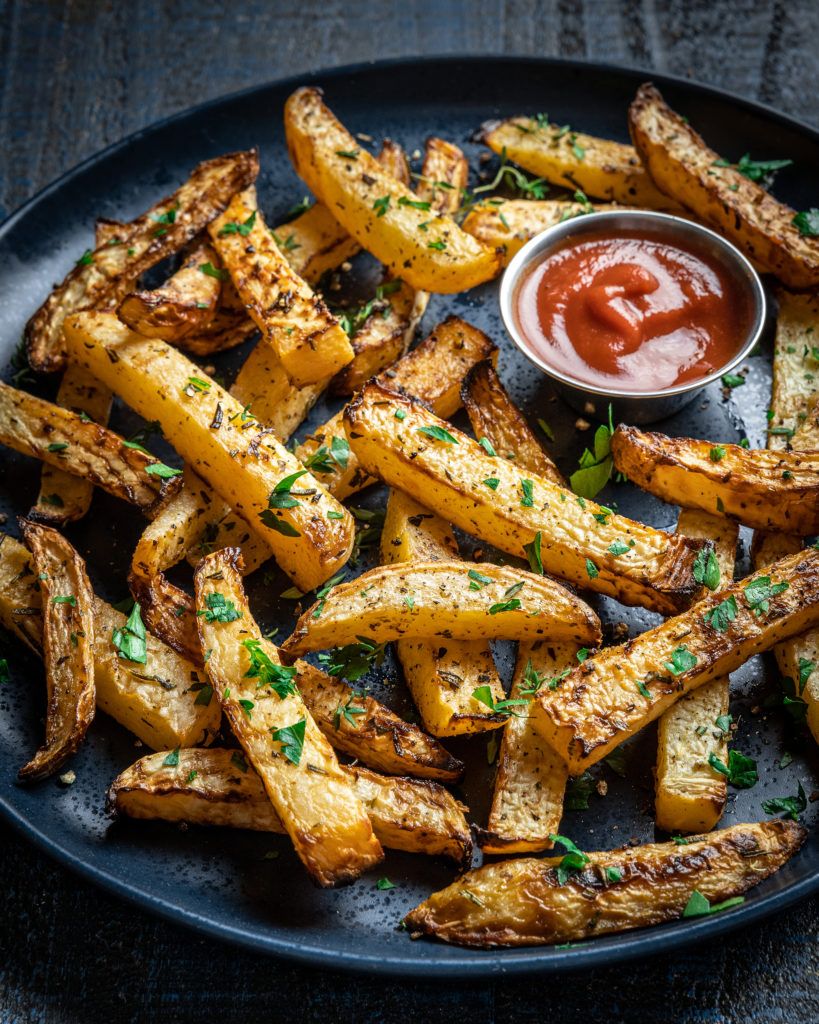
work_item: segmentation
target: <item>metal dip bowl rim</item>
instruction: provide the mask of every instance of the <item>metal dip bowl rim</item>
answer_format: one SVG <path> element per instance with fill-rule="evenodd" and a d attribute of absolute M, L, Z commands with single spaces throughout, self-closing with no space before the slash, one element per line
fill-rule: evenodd
<path fill-rule="evenodd" d="M 732 370 L 754 349 L 764 332 L 767 318 L 767 301 L 763 285 L 757 272 L 737 247 L 710 228 L 675 215 L 647 210 L 624 209 L 598 211 L 571 218 L 546 229 L 533 237 L 511 259 L 501 279 L 499 297 L 501 315 L 507 332 L 519 350 L 548 376 L 574 391 L 593 397 L 602 397 L 634 403 L 648 403 L 673 396 L 690 395 L 691 399 L 706 386 Z M 595 233 L 604 227 L 633 231 L 645 228 L 649 237 L 660 229 L 668 241 L 692 239 L 695 247 L 712 255 L 744 286 L 751 299 L 753 318 L 746 337 L 733 356 L 709 375 L 656 391 L 634 391 L 596 385 L 573 377 L 554 366 L 535 352 L 520 330 L 515 311 L 515 300 L 518 286 L 530 267 L 570 238 Z"/>

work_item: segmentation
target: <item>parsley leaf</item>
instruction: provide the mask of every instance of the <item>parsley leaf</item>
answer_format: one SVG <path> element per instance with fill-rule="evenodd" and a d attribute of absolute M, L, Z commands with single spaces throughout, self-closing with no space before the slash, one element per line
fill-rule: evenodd
<path fill-rule="evenodd" d="M 281 754 L 294 765 L 299 765 L 302 757 L 306 724 L 305 718 L 289 726 L 272 730 L 272 739 L 281 744 Z"/>
<path fill-rule="evenodd" d="M 693 574 L 695 581 L 711 590 L 716 590 L 720 582 L 720 567 L 713 548 L 707 547 L 699 550 L 695 559 L 693 570 Z"/>
<path fill-rule="evenodd" d="M 470 569 L 468 572 L 468 576 L 471 582 L 470 583 L 469 589 L 478 591 L 488 584 L 492 582 L 491 577 L 485 575 L 474 569 Z"/>
<path fill-rule="evenodd" d="M 613 459 L 611 455 L 611 438 L 614 432 L 612 408 L 609 404 L 609 413 L 608 424 L 601 424 L 595 432 L 593 450 L 585 449 L 579 460 L 579 468 L 570 477 L 570 486 L 575 493 L 591 500 L 603 489 L 611 476 L 613 468 Z"/>
<path fill-rule="evenodd" d="M 140 605 L 135 602 L 124 626 L 115 628 L 112 633 L 112 642 L 120 658 L 129 661 L 142 664 L 147 663 L 147 647 L 145 626 L 141 617 Z"/>
<path fill-rule="evenodd" d="M 533 539 L 529 544 L 525 544 L 523 548 L 529 562 L 530 568 L 532 572 L 542 575 L 544 572 L 541 549 L 542 543 L 542 535 L 541 531 L 537 531 Z"/>
<path fill-rule="evenodd" d="M 235 621 L 242 617 L 242 612 L 237 609 L 233 601 L 218 592 L 206 594 L 206 601 L 207 609 L 200 611 L 198 615 L 203 616 L 208 623 L 216 621 L 224 623 Z"/>
<path fill-rule="evenodd" d="M 449 444 L 459 444 L 458 440 L 447 430 L 436 425 L 429 425 L 416 428 L 416 432 L 430 438 Z"/>
<path fill-rule="evenodd" d="M 582 870 L 591 859 L 583 852 L 568 838 L 557 834 L 549 834 L 549 839 L 554 843 L 560 843 L 567 851 L 556 869 L 558 884 L 563 886 L 571 874 Z"/>
<path fill-rule="evenodd" d="M 738 608 L 735 596 L 732 595 L 704 614 L 703 617 L 704 621 L 708 624 L 716 631 L 722 633 L 726 631 L 731 623 L 735 620 L 738 612 Z"/>
<path fill-rule="evenodd" d="M 765 813 L 771 815 L 783 813 L 797 822 L 799 815 L 807 809 L 806 795 L 800 780 L 798 784 L 798 791 L 796 796 L 772 798 L 763 802 L 762 807 Z"/>
<path fill-rule="evenodd" d="M 713 769 L 726 777 L 730 783 L 738 788 L 752 788 L 758 780 L 757 766 L 755 760 L 731 748 L 729 752 L 727 767 L 713 752 L 709 755 L 708 761 Z"/>
<path fill-rule="evenodd" d="M 587 558 L 585 561 L 585 565 L 587 574 L 590 579 L 596 579 L 599 575 L 599 570 L 595 563 L 590 559 Z"/>
<path fill-rule="evenodd" d="M 168 466 L 161 462 L 155 462 L 145 467 L 145 472 L 151 475 L 157 476 L 161 479 L 169 479 L 181 475 L 182 470 Z"/>
<path fill-rule="evenodd" d="M 807 237 L 819 237 L 819 209 L 811 208 L 811 209 L 797 213 L 793 218 L 791 222 L 798 230 L 800 236 Z"/>
<path fill-rule="evenodd" d="M 178 767 L 180 760 L 180 747 L 178 746 L 169 752 L 163 760 L 162 765 L 169 767 Z"/>
<path fill-rule="evenodd" d="M 727 388 L 732 389 L 744 385 L 746 381 L 745 377 L 740 375 L 728 373 L 721 376 L 722 384 Z"/>
<path fill-rule="evenodd" d="M 488 438 L 482 436 L 478 441 L 478 443 L 487 453 L 491 457 L 496 457 L 497 453 L 494 447 L 491 443 Z"/>
<path fill-rule="evenodd" d="M 254 210 L 246 220 L 241 223 L 233 222 L 228 222 L 218 231 L 218 237 L 222 237 L 237 234 L 243 237 L 247 237 L 254 227 L 257 215 L 257 211 Z"/>
<path fill-rule="evenodd" d="M 678 676 L 694 668 L 697 664 L 697 660 L 696 656 L 689 652 L 686 646 L 681 644 L 673 652 L 669 662 L 664 663 L 664 667 L 668 669 L 674 676 Z"/>
<path fill-rule="evenodd" d="M 705 916 L 718 912 L 743 903 L 746 897 L 740 896 L 731 898 L 717 904 L 711 904 L 709 900 L 696 889 L 692 893 L 682 913 L 682 918 Z"/>
<path fill-rule="evenodd" d="M 297 671 L 295 667 L 278 665 L 274 662 L 261 647 L 261 640 L 250 638 L 242 641 L 242 646 L 247 650 L 251 664 L 243 677 L 257 679 L 257 689 L 268 687 L 274 691 L 281 700 L 297 693 L 296 681 Z"/>
<path fill-rule="evenodd" d="M 514 714 L 510 709 L 514 707 L 527 705 L 530 701 L 523 699 L 507 699 L 495 702 L 490 685 L 482 685 L 473 690 L 472 697 L 490 709 L 493 713 L 509 715 Z"/>
<path fill-rule="evenodd" d="M 749 608 L 757 615 L 765 614 L 769 611 L 771 598 L 789 589 L 789 583 L 785 581 L 777 584 L 772 584 L 770 576 L 758 576 L 744 587 L 745 598 Z"/>

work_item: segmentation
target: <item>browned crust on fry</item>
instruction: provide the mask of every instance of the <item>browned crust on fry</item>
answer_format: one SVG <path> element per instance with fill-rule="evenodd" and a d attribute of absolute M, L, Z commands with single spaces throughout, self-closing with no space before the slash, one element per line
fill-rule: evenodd
<path fill-rule="evenodd" d="M 83 560 L 72 546 L 56 530 L 21 519 L 20 526 L 26 544 L 32 554 L 32 560 L 39 584 L 42 606 L 43 652 L 48 693 L 45 743 L 31 760 L 18 771 L 18 778 L 27 781 L 39 780 L 53 774 L 80 746 L 95 715 L 94 652 L 95 641 L 93 595 Z"/>
<path fill-rule="evenodd" d="M 405 924 L 414 937 L 429 935 L 448 942 L 478 948 L 510 947 L 571 942 L 678 919 L 695 889 L 713 904 L 742 894 L 775 872 L 799 850 L 808 833 L 801 825 L 785 819 L 752 824 L 740 824 L 706 836 L 693 837 L 685 846 L 662 843 L 589 854 L 589 863 L 560 885 L 556 870 L 561 858 L 509 860 L 486 865 L 462 876 L 449 887 L 434 894 L 405 917 Z M 607 879 L 606 868 L 614 868 L 619 876 L 616 880 Z"/>
<path fill-rule="evenodd" d="M 115 306 L 142 273 L 188 242 L 227 205 L 234 193 L 251 185 L 258 172 L 258 154 L 256 149 L 222 156 L 200 163 L 192 172 L 188 180 L 172 195 L 161 200 L 143 215 L 127 225 L 128 231 L 116 245 L 106 244 L 96 249 L 88 262 L 75 266 L 27 323 L 25 335 L 29 361 L 34 368 L 43 372 L 53 372 L 65 368 L 66 356 L 61 328 L 67 315 L 89 308 L 103 309 Z M 166 230 L 159 235 L 157 217 L 172 209 L 176 210 L 174 222 L 160 225 Z"/>
<path fill-rule="evenodd" d="M 819 283 L 819 246 L 814 239 L 801 236 L 793 223 L 795 211 L 777 200 L 760 185 L 730 166 L 721 166 L 718 154 L 711 149 L 685 119 L 667 106 L 658 90 L 649 82 L 639 88 L 629 110 L 629 124 L 632 140 L 645 166 L 658 188 L 682 203 L 740 247 L 756 264 L 773 273 L 787 286 L 796 290 L 815 288 Z"/>
<path fill-rule="evenodd" d="M 0 442 L 17 451 L 82 477 L 111 494 L 135 505 L 149 515 L 181 487 L 181 477 L 162 479 L 146 472 L 146 468 L 159 460 L 134 448 L 125 447 L 123 438 L 104 426 L 84 420 L 76 413 L 0 382 Z M 57 450 L 53 450 L 53 445 L 65 445 Z"/>
<path fill-rule="evenodd" d="M 620 425 L 610 441 L 615 468 L 627 475 L 633 483 L 671 503 L 723 514 L 754 529 L 777 530 L 800 535 L 809 535 L 819 531 L 819 451 L 774 451 L 767 449 L 749 450 L 734 444 L 719 445 L 719 458 L 715 461 L 710 455 L 717 449 L 708 441 L 674 437 Z"/>
<path fill-rule="evenodd" d="M 692 574 L 696 554 L 705 542 L 668 534 L 619 516 L 610 517 L 608 526 L 589 523 L 589 531 L 573 534 L 570 542 L 565 523 L 600 514 L 600 508 L 588 500 L 580 510 L 571 494 L 562 493 L 556 484 L 532 474 L 533 488 L 540 496 L 540 511 L 531 513 L 519 503 L 520 478 L 506 460 L 492 459 L 474 440 L 432 416 L 422 403 L 373 381 L 358 392 L 344 410 L 345 430 L 362 470 L 380 477 L 390 485 L 423 493 L 425 504 L 466 531 L 519 557 L 524 543 L 530 543 L 537 532 L 542 532 L 544 566 L 548 571 L 577 584 L 616 597 L 626 604 L 637 604 L 670 614 L 686 608 L 698 588 Z M 618 561 L 595 546 L 614 528 L 639 540 L 642 563 Z M 420 425 L 445 427 L 459 442 L 449 453 L 445 467 L 439 451 L 413 438 Z M 586 552 L 596 557 L 597 576 L 589 575 L 579 537 L 587 539 Z M 498 476 L 502 485 L 496 493 L 479 485 L 489 476 Z M 403 422 L 394 419 L 397 408 L 406 413 Z M 381 409 L 390 409 L 389 417 Z"/>
<path fill-rule="evenodd" d="M 524 469 L 535 473 L 561 486 L 565 486 L 565 480 L 555 464 L 538 441 L 522 413 L 512 401 L 505 389 L 491 361 L 486 360 L 473 367 L 467 375 L 461 389 L 461 397 L 476 438 L 486 437 L 501 457 L 508 459 Z"/>

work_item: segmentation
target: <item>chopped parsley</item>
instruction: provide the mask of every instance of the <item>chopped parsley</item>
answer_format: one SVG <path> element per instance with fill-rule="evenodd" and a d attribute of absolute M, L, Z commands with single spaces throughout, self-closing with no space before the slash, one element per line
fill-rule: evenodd
<path fill-rule="evenodd" d="M 534 500 L 533 489 L 534 485 L 532 479 L 520 479 L 521 495 L 520 503 L 522 507 L 534 507 Z"/>
<path fill-rule="evenodd" d="M 807 804 L 806 795 L 800 780 L 798 787 L 797 796 L 775 797 L 763 802 L 762 807 L 765 813 L 771 815 L 783 813 L 797 822 L 800 814 L 806 810 Z"/>
<path fill-rule="evenodd" d="M 733 594 L 703 615 L 704 621 L 712 627 L 717 632 L 722 633 L 726 631 L 731 623 L 735 620 L 738 610 L 736 599 Z"/>
<path fill-rule="evenodd" d="M 472 693 L 473 698 L 490 709 L 493 713 L 506 715 L 510 715 L 514 713 L 511 709 L 517 706 L 522 706 L 527 705 L 530 701 L 523 699 L 507 699 L 495 702 L 491 687 L 485 684 L 476 688 Z"/>
<path fill-rule="evenodd" d="M 808 210 L 799 212 L 793 217 L 791 224 L 797 228 L 799 235 L 805 237 L 819 237 L 819 209 L 812 208 Z"/>
<path fill-rule="evenodd" d="M 532 572 L 542 575 L 544 572 L 541 549 L 542 545 L 542 535 L 541 531 L 537 531 L 533 539 L 529 544 L 525 544 L 523 548 L 529 562 L 529 565 Z"/>
<path fill-rule="evenodd" d="M 572 489 L 575 493 L 589 499 L 593 499 L 605 486 L 611 476 L 613 468 L 613 459 L 611 453 L 611 438 L 614 432 L 612 408 L 609 404 L 608 424 L 601 424 L 595 432 L 593 450 L 585 449 L 579 460 L 579 468 L 571 476 L 569 482 Z"/>
<path fill-rule="evenodd" d="M 746 897 L 740 896 L 731 898 L 716 904 L 711 904 L 707 898 L 695 889 L 692 893 L 682 913 L 683 918 L 706 916 L 742 904 Z"/>
<path fill-rule="evenodd" d="M 272 730 L 272 739 L 281 745 L 281 754 L 294 765 L 299 765 L 302 757 L 305 736 L 306 718 L 301 720 L 289 726 Z"/>
<path fill-rule="evenodd" d="M 679 676 L 692 669 L 697 665 L 698 658 L 689 651 L 686 646 L 681 644 L 673 651 L 670 661 L 664 663 L 664 667 L 670 671 L 675 676 Z"/>
<path fill-rule="evenodd" d="M 207 622 L 215 622 L 228 623 L 242 618 L 242 612 L 237 609 L 233 601 L 218 592 L 213 592 L 206 595 L 206 609 L 198 612 L 198 616 L 203 616 Z"/>
<path fill-rule="evenodd" d="M 261 646 L 261 640 L 250 638 L 242 641 L 242 646 L 247 650 L 251 664 L 243 677 L 257 679 L 257 689 L 268 687 L 282 700 L 297 693 L 296 680 L 297 671 L 295 667 L 285 666 L 274 663 Z"/>
<path fill-rule="evenodd" d="M 756 615 L 767 614 L 770 607 L 770 599 L 789 589 L 789 583 L 785 581 L 773 585 L 769 576 L 760 576 L 752 580 L 744 589 L 745 599 L 748 606 Z"/>
<path fill-rule="evenodd" d="M 693 570 L 693 574 L 695 581 L 711 590 L 716 590 L 720 582 L 720 571 L 719 564 L 714 551 L 710 546 L 699 550 L 695 559 Z"/>
<path fill-rule="evenodd" d="M 450 432 L 444 428 L 436 425 L 427 425 L 416 428 L 416 432 L 430 438 L 449 444 L 459 444 L 458 440 Z"/>
<path fill-rule="evenodd" d="M 721 445 L 714 445 L 709 452 L 709 457 L 712 462 L 717 463 L 723 459 L 727 453 L 726 448 Z"/>
<path fill-rule="evenodd" d="M 478 443 L 486 452 L 490 457 L 496 457 L 497 453 L 494 447 L 491 443 L 487 437 L 481 437 L 478 441 Z"/>
<path fill-rule="evenodd" d="M 372 209 L 376 211 L 377 218 L 383 217 L 386 213 L 390 205 L 390 195 L 386 195 L 379 198 L 374 201 Z"/>
<path fill-rule="evenodd" d="M 124 626 L 115 628 L 112 633 L 112 642 L 120 658 L 129 661 L 142 664 L 147 663 L 147 647 L 146 630 L 142 618 L 139 604 L 135 602 Z"/>
<path fill-rule="evenodd" d="M 744 385 L 746 382 L 745 376 L 729 373 L 722 375 L 721 380 L 725 388 L 732 389 Z"/>
<path fill-rule="evenodd" d="M 327 672 L 332 676 L 344 678 L 351 682 L 356 682 L 374 665 L 382 665 L 386 652 L 386 643 L 378 644 L 365 636 L 357 636 L 357 643 L 348 644 L 332 651 L 320 654 L 319 659 Z"/>
<path fill-rule="evenodd" d="M 221 281 L 226 281 L 229 279 L 229 275 L 227 271 L 216 267 L 209 261 L 199 265 L 199 271 L 206 275 Z"/>
<path fill-rule="evenodd" d="M 218 231 L 218 237 L 223 237 L 236 234 L 242 237 L 247 237 L 252 230 L 255 224 L 257 215 L 257 211 L 254 210 L 246 220 L 241 223 L 233 222 L 228 222 Z"/>
<path fill-rule="evenodd" d="M 587 558 L 585 561 L 585 565 L 587 576 L 591 579 L 596 579 L 599 575 L 599 570 L 596 564 L 591 559 Z"/>
<path fill-rule="evenodd" d="M 556 869 L 558 884 L 564 886 L 571 874 L 582 870 L 590 861 L 588 855 L 584 853 L 569 839 L 563 836 L 555 834 L 549 834 L 549 838 L 554 844 L 559 843 L 567 850 Z"/>
<path fill-rule="evenodd" d="M 326 474 L 334 472 L 336 467 L 344 471 L 348 467 L 351 451 L 348 441 L 344 437 L 332 436 L 329 447 L 324 443 L 303 462 L 306 467 L 320 474 Z"/>
<path fill-rule="evenodd" d="M 145 467 L 145 472 L 150 475 L 156 476 L 162 479 L 169 479 L 182 474 L 182 470 L 177 468 L 171 467 L 159 461 L 157 461 Z"/>
<path fill-rule="evenodd" d="M 169 767 L 178 767 L 180 760 L 180 747 L 178 746 L 169 752 L 163 760 L 162 765 Z"/>
<path fill-rule="evenodd" d="M 468 576 L 470 580 L 469 589 L 478 591 L 488 584 L 492 583 L 492 578 L 481 573 L 477 570 L 471 568 L 468 572 Z"/>
<path fill-rule="evenodd" d="M 727 778 L 729 783 L 738 788 L 752 788 L 758 780 L 757 766 L 755 760 L 732 748 L 729 752 L 727 765 L 718 758 L 713 752 L 709 755 L 708 762 L 713 769 Z"/>

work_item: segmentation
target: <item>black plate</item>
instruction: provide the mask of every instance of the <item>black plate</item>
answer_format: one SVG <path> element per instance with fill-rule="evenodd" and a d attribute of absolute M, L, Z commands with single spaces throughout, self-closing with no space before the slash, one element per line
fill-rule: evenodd
<path fill-rule="evenodd" d="M 7 818 L 60 861 L 139 905 L 223 938 L 305 962 L 371 971 L 441 977 L 573 968 L 650 954 L 751 923 L 819 888 L 819 845 L 813 835 L 801 853 L 779 873 L 750 893 L 744 905 L 714 918 L 686 921 L 561 949 L 479 952 L 411 939 L 395 927 L 406 910 L 454 877 L 450 866 L 426 858 L 390 853 L 382 870 L 341 892 L 315 890 L 282 837 L 108 820 L 103 796 L 112 778 L 141 754 L 131 735 L 101 714 L 72 764 L 78 781 L 67 789 L 52 781 L 28 788 L 16 784 L 16 770 L 37 746 L 42 727 L 42 668 L 15 645 L 7 645 L 14 679 L 0 691 L 0 807 Z M 262 154 L 261 203 L 273 223 L 304 193 L 287 160 L 280 117 L 288 92 L 306 80 L 324 85 L 329 104 L 354 131 L 394 137 L 412 152 L 433 132 L 464 146 L 476 168 L 479 148 L 468 141 L 484 118 L 539 111 L 593 133 L 626 141 L 626 108 L 638 84 L 652 76 L 669 98 L 726 156 L 790 157 L 795 165 L 780 174 L 775 190 L 798 209 L 814 205 L 819 174 L 819 134 L 776 113 L 708 88 L 644 73 L 583 63 L 489 57 L 427 59 L 346 68 L 273 84 L 198 107 L 135 135 L 83 164 L 35 197 L 0 228 L 0 343 L 4 364 L 9 362 L 26 319 L 89 244 L 96 216 L 129 218 L 169 191 L 203 158 L 257 144 Z M 763 798 L 819 788 L 813 744 L 790 731 L 779 710 L 763 708 L 776 683 L 772 663 L 754 659 L 733 677 L 732 711 L 741 720 L 736 746 L 758 759 L 762 781 L 752 790 L 732 791 L 723 823 L 761 819 Z M 607 797 L 592 796 L 590 810 L 568 812 L 560 829 L 587 850 L 654 840 L 651 769 L 656 735 L 648 729 L 629 745 L 628 779 L 621 779 L 604 766 L 594 771 L 609 784 Z M 484 329 L 501 345 L 500 374 L 529 415 L 547 419 L 558 437 L 553 449 L 562 467 L 570 472 L 588 436 L 575 430 L 575 414 L 552 396 L 546 381 L 503 339 L 493 285 L 461 297 L 433 297 L 423 323 L 427 330 L 446 313 L 456 312 Z M 668 431 L 733 442 L 743 435 L 762 443 L 770 381 L 770 351 L 751 358 L 748 383 L 725 400 L 717 387 L 665 426 Z M 110 600 L 124 597 L 127 562 L 142 524 L 130 509 L 98 494 L 92 514 L 69 535 L 88 559 L 95 585 Z M 10 518 L 28 509 L 37 493 L 39 465 L 3 450 L 0 507 Z M 448 743 L 469 765 L 463 792 L 477 822 L 484 820 L 491 783 L 486 737 Z M 289 631 L 292 607 L 274 597 L 288 585 L 281 574 L 257 573 L 249 582 L 251 602 L 263 625 Z M 621 485 L 604 494 L 624 512 L 661 527 L 674 527 L 677 510 Z M 633 636 L 656 620 L 651 614 L 596 601 L 606 621 L 626 620 Z M 391 666 L 371 683 L 374 692 L 409 711 Z M 119 408 L 112 425 L 132 433 L 136 418 Z M 383 505 L 383 493 L 375 489 L 352 503 Z M 397 887 L 385 893 L 375 889 L 375 880 L 386 873 Z M 218 372 L 232 373 L 241 357 L 221 359 Z M 500 662 L 508 673 L 511 653 L 500 646 Z M 319 423 L 329 410 L 322 405 L 310 422 Z M 778 767 L 786 751 L 794 758 L 789 766 Z M 54 382 L 37 383 L 47 394 Z"/>

